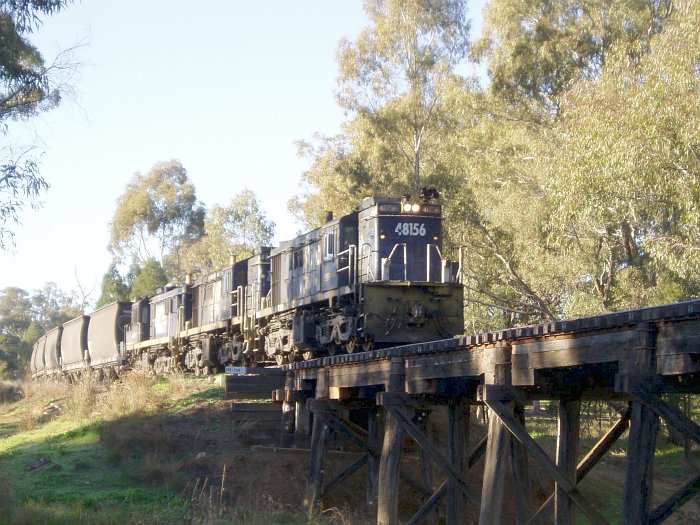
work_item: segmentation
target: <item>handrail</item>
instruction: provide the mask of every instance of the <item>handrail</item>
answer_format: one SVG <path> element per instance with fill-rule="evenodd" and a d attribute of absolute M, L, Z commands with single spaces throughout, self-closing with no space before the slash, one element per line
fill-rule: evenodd
<path fill-rule="evenodd" d="M 387 274 L 385 277 L 385 268 L 388 267 L 384 264 L 388 261 L 390 265 L 392 261 L 394 254 L 399 247 L 403 247 L 403 255 L 404 281 L 407 281 L 407 243 L 396 243 L 392 249 L 388 257 L 382 259 L 382 281 L 391 280 Z"/>
<path fill-rule="evenodd" d="M 229 307 L 231 310 L 231 315 L 232 317 L 236 317 L 239 315 L 234 315 L 234 311 L 238 314 L 238 293 L 240 288 L 239 286 L 236 290 L 232 290 L 228 292 L 231 296 Z"/>
<path fill-rule="evenodd" d="M 363 259 L 367 258 L 368 261 L 365 265 L 367 270 L 366 280 L 371 282 L 375 280 L 375 277 L 373 271 L 373 265 L 369 263 L 372 253 L 372 246 L 368 243 L 364 243 L 361 248 L 362 252 L 359 256 Z M 367 255 L 365 255 L 365 248 L 367 248 Z"/>
<path fill-rule="evenodd" d="M 440 247 L 435 244 L 430 243 L 426 245 L 427 251 L 426 263 L 427 267 L 426 282 L 430 282 L 431 278 L 431 258 L 432 248 L 436 251 L 440 261 L 441 261 L 441 267 L 440 282 L 444 283 L 450 280 L 446 280 L 445 271 L 445 260 L 442 256 L 441 252 L 439 248 Z"/>
<path fill-rule="evenodd" d="M 348 257 L 348 262 L 346 266 L 342 267 L 338 266 L 336 274 L 347 271 L 348 277 L 348 282 L 350 286 L 354 286 L 356 284 L 357 278 L 356 251 L 357 247 L 354 245 L 349 245 L 348 249 L 338 253 L 335 257 L 338 264 L 339 265 L 340 258 L 346 254 Z"/>
<path fill-rule="evenodd" d="M 244 288 L 242 286 L 238 286 L 235 290 L 232 290 L 228 293 L 231 294 L 231 303 L 229 306 L 231 309 L 231 317 L 238 317 L 242 316 L 244 311 L 242 308 L 241 304 L 245 302 Z"/>

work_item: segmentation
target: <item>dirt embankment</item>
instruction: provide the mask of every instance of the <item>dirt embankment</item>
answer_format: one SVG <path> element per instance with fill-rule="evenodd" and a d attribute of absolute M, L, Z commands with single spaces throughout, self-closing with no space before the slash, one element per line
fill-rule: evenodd
<path fill-rule="evenodd" d="M 255 446 L 256 424 L 253 420 L 232 422 L 231 402 L 223 401 L 205 408 L 197 407 L 170 418 L 152 420 L 149 424 L 158 426 L 157 435 L 166 435 L 175 442 L 169 447 L 188 458 L 173 464 L 175 472 L 168 476 L 180 478 L 180 483 L 191 484 L 207 479 L 211 487 L 223 488 L 229 503 L 249 506 L 272 505 L 299 509 L 303 505 L 309 461 L 308 451 Z M 363 522 L 366 508 L 366 469 L 362 468 L 323 497 L 323 508 L 337 508 Z M 610 455 L 598 464 L 588 476 L 588 483 L 617 487 L 621 493 L 624 482 L 626 462 L 623 454 Z M 418 447 L 407 439 L 402 468 L 406 478 L 436 487 L 445 479 L 435 465 L 427 474 L 421 465 Z M 528 472 L 531 482 L 531 507 L 534 511 L 553 491 L 553 482 L 541 467 L 528 458 Z M 327 482 L 360 457 L 359 452 L 340 446 L 327 455 L 324 476 Z M 402 480 L 399 489 L 401 497 L 400 513 L 403 520 L 409 519 L 427 497 L 412 483 Z M 655 505 L 662 502 L 691 478 L 691 474 L 677 476 L 655 475 Z M 426 430 L 439 448 L 445 451 L 446 414 L 436 409 Z M 686 524 L 700 518 L 700 502 L 695 497 L 665 523 Z M 504 490 L 503 523 L 514 523 L 516 503 L 513 492 L 507 488 L 513 483 L 509 473 Z M 480 495 L 483 467 L 482 458 L 469 473 L 467 479 L 476 494 Z M 472 417 L 469 442 L 471 449 L 485 435 L 485 428 Z M 587 494 L 594 505 L 610 505 L 612 496 L 604 491 Z M 478 523 L 478 510 L 467 504 L 467 522 Z M 553 458 L 555 449 L 551 439 L 544 446 Z M 141 426 L 143 432 L 148 432 L 148 425 Z M 581 491 L 587 495 L 585 485 Z"/>
<path fill-rule="evenodd" d="M 275 407 L 267 403 L 257 415 L 237 401 L 224 400 L 218 390 L 202 386 L 199 392 L 192 393 L 192 383 L 182 383 L 178 398 L 157 396 L 139 409 L 127 406 L 130 415 L 110 418 L 99 424 L 100 442 L 138 485 L 161 485 L 192 498 L 216 502 L 220 506 L 268 510 L 276 508 L 298 511 L 303 507 L 309 463 L 309 451 L 258 446 L 262 427 L 276 426 Z M 405 475 L 400 484 L 400 518 L 406 522 L 427 497 L 415 485 L 436 487 L 445 479 L 436 465 L 427 471 L 422 467 L 418 448 L 407 438 L 402 468 Z M 614 498 L 620 497 L 624 481 L 626 460 L 620 451 L 607 456 L 587 477 L 591 485 L 582 485 L 582 492 L 596 507 L 615 506 Z M 343 523 L 372 523 L 366 516 L 366 468 L 362 467 L 323 497 L 323 508 L 340 509 Z M 332 449 L 327 456 L 324 474 L 326 483 L 362 456 L 331 435 Z M 551 493 L 553 484 L 548 475 L 530 458 L 528 464 L 531 491 L 531 507 L 534 511 Z M 683 486 L 685 480 L 697 474 L 669 475 L 668 471 L 655 478 L 655 500 L 659 503 Z M 446 410 L 437 409 L 431 415 L 425 431 L 445 454 Z M 666 523 L 682 524 L 700 523 L 700 508 L 696 497 Z M 510 475 L 505 481 L 503 523 L 514 523 L 515 502 Z M 482 458 L 468 474 L 467 481 L 476 496 L 480 496 L 483 467 Z M 469 430 L 469 449 L 473 448 L 486 432 L 473 413 Z M 78 388 L 79 399 L 90 400 L 86 414 L 105 404 L 104 398 L 96 396 L 94 401 Z M 152 382 L 144 380 L 142 389 L 133 388 L 135 398 L 153 394 Z M 466 505 L 466 523 L 478 523 L 478 511 L 474 506 Z M 552 458 L 554 454 L 554 439 L 541 440 Z M 440 511 L 432 519 L 439 521 Z"/>

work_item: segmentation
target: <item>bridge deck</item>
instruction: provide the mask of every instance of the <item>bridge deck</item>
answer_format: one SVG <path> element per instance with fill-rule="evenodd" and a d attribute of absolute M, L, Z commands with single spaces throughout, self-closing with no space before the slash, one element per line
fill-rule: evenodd
<path fill-rule="evenodd" d="M 400 466 L 405 438 L 410 436 L 419 446 L 422 458 L 440 468 L 445 480 L 438 488 L 428 482 L 423 505 L 411 520 L 412 524 L 422 523 L 443 501 L 446 524 L 464 523 L 466 507 L 477 513 L 480 525 L 502 524 L 505 478 L 512 478 L 508 488 L 515 496 L 518 523 L 545 523 L 552 513 L 555 525 L 574 525 L 577 512 L 585 514 L 593 524 L 609 523 L 578 489 L 578 483 L 629 429 L 622 515 L 625 525 L 659 523 L 700 491 L 700 475 L 656 508 L 651 507 L 654 453 L 660 418 L 695 442 L 700 444 L 700 426 L 659 397 L 664 392 L 700 392 L 700 300 L 676 304 L 525 327 L 354 354 L 329 357 L 288 365 L 283 397 L 287 413 L 294 412 L 296 433 L 311 434 L 311 453 L 306 504 L 312 513 L 325 493 L 360 468 L 367 466 L 367 499 L 369 512 L 376 513 L 377 524 L 398 524 L 399 479 L 405 479 Z M 626 412 L 585 458 L 579 458 L 580 400 L 588 397 L 627 401 Z M 534 399 L 556 399 L 560 411 L 556 458 L 550 458 L 525 430 L 524 405 Z M 330 428 L 364 448 L 368 455 L 323 486 L 324 458 Z M 416 423 L 414 415 L 440 405 L 448 407 L 446 456 Z M 526 457 L 534 461 L 555 481 L 555 490 L 548 501 L 537 509 L 532 504 Z M 487 406 L 490 412 L 488 436 L 469 454 L 469 405 L 476 403 Z M 484 456 L 481 488 L 471 488 L 466 484 L 465 475 Z M 352 422 L 361 411 L 362 427 Z"/>
<path fill-rule="evenodd" d="M 484 384 L 493 384 L 496 364 L 506 365 L 510 368 L 511 386 L 531 388 L 532 395 L 550 395 L 553 388 L 560 389 L 562 379 L 573 389 L 589 391 L 611 389 L 617 375 L 619 390 L 621 377 L 636 374 L 640 361 L 653 360 L 654 373 L 659 376 L 662 390 L 677 391 L 695 391 L 698 386 L 697 376 L 700 372 L 700 300 L 573 320 L 556 322 L 359 353 L 326 357 L 285 366 L 295 379 L 295 385 L 287 385 L 290 390 L 306 391 L 322 377 L 321 389 L 328 388 L 331 399 L 337 397 L 342 389 L 387 385 L 390 379 L 392 359 L 402 359 L 405 369 L 405 393 L 436 394 L 464 393 L 465 382 L 458 379 L 472 379 Z M 653 332 L 653 348 L 649 348 L 649 331 Z M 327 397 L 322 391 L 318 397 Z M 577 374 L 574 369 L 584 370 Z"/>

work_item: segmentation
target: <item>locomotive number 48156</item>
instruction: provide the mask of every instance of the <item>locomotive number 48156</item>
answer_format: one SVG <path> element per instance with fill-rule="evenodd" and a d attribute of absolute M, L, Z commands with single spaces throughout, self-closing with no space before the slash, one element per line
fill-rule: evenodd
<path fill-rule="evenodd" d="M 422 237 L 426 235 L 426 228 L 424 223 L 417 223 L 399 222 L 395 229 L 395 233 L 400 236 L 420 236 Z"/>

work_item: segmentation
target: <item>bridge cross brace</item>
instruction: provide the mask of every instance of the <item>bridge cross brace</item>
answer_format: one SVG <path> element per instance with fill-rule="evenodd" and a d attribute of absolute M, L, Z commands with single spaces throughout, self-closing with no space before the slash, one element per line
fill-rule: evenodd
<path fill-rule="evenodd" d="M 700 445 L 700 426 L 675 408 L 664 401 L 659 395 L 662 385 L 659 376 L 649 374 L 623 377 L 626 392 L 632 399 L 630 405 L 634 408 L 633 417 L 638 424 L 631 429 L 630 442 L 641 443 L 634 446 L 630 444 L 629 458 L 625 504 L 626 508 L 641 509 L 641 522 L 653 525 L 661 523 L 680 507 L 700 492 L 700 475 L 693 478 L 653 510 L 649 510 L 649 499 L 645 498 L 638 502 L 633 496 L 637 494 L 635 483 L 650 485 L 656 433 L 658 429 L 658 418 L 664 419 L 668 425 L 673 427 Z M 641 464 L 643 469 L 641 474 L 647 477 L 640 479 L 640 472 L 635 471 L 636 466 Z M 649 442 L 648 434 L 653 434 L 653 441 Z"/>
<path fill-rule="evenodd" d="M 482 399 L 496 417 L 492 419 L 489 429 L 489 438 L 494 444 L 487 453 L 481 504 L 485 507 L 488 501 L 490 512 L 481 514 L 480 525 L 494 524 L 500 522 L 500 512 L 504 475 L 503 465 L 505 456 L 508 452 L 508 440 L 514 438 L 555 482 L 556 486 L 553 501 L 540 508 L 533 517 L 526 521 L 523 514 L 519 511 L 518 522 L 531 524 L 540 523 L 546 518 L 545 513 L 551 512 L 551 507 L 556 507 L 557 513 L 554 521 L 559 525 L 572 523 L 573 515 L 566 501 L 570 501 L 578 508 L 596 525 L 607 525 L 608 521 L 599 512 L 577 489 L 577 469 L 572 473 L 569 464 L 576 459 L 578 434 L 578 402 L 561 402 L 560 407 L 560 431 L 557 462 L 556 464 L 528 433 L 523 423 L 523 418 L 514 416 L 515 400 L 520 398 L 520 393 L 505 385 L 483 385 L 482 390 Z M 527 479 L 524 487 L 519 482 L 521 492 L 527 492 Z"/>
<path fill-rule="evenodd" d="M 377 523 L 381 525 L 398 525 L 398 484 L 399 470 L 405 435 L 409 436 L 417 443 L 425 457 L 440 468 L 447 477 L 430 495 L 413 517 L 406 524 L 415 525 L 426 522 L 431 513 L 442 500 L 446 500 L 445 522 L 449 525 L 461 523 L 464 510 L 463 506 L 465 500 L 479 509 L 480 503 L 478 496 L 467 484 L 464 478 L 468 469 L 472 468 L 483 455 L 486 449 L 486 438 L 482 439 L 470 453 L 466 454 L 464 449 L 468 441 L 468 406 L 455 399 L 448 401 L 448 415 L 447 458 L 442 454 L 424 431 L 410 417 L 409 410 L 423 402 L 411 395 L 399 392 L 388 392 L 378 394 L 376 403 L 384 408 L 386 415 L 386 425 L 379 472 L 379 484 L 384 490 L 380 493 L 378 506 Z"/>
<path fill-rule="evenodd" d="M 363 467 L 367 466 L 367 513 L 373 516 L 376 512 L 380 482 L 378 476 L 382 451 L 382 441 L 380 432 L 381 420 L 379 412 L 376 407 L 370 411 L 368 421 L 368 430 L 341 416 L 345 407 L 341 403 L 328 399 L 311 399 L 309 403 L 309 409 L 314 415 L 311 443 L 309 472 L 304 505 L 310 516 L 319 510 L 321 498 L 331 490 Z M 328 482 L 324 482 L 325 472 L 325 462 L 329 433 L 331 429 L 356 445 L 364 451 L 363 455 Z M 433 493 L 432 489 L 416 481 L 404 472 L 399 472 L 399 478 L 427 498 Z"/>

